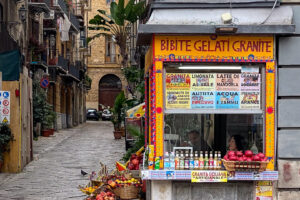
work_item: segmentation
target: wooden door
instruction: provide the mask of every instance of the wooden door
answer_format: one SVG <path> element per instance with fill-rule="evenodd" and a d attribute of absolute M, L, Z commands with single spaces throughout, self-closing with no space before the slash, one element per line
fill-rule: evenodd
<path fill-rule="evenodd" d="M 116 76 L 112 74 L 108 74 L 101 78 L 101 79 L 99 83 L 99 104 L 98 109 L 101 110 L 101 105 L 113 107 L 115 99 L 120 92 L 122 91 L 122 87 L 121 80 Z"/>

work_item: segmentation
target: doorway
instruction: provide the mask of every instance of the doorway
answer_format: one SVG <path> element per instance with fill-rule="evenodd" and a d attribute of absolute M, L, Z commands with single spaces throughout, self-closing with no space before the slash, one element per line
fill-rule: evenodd
<path fill-rule="evenodd" d="M 107 74 L 100 79 L 99 84 L 99 93 L 98 110 L 102 110 L 102 106 L 100 105 L 104 105 L 105 107 L 110 106 L 108 107 L 113 107 L 115 99 L 117 96 L 122 90 L 122 84 L 120 78 L 115 75 L 111 74 Z"/>

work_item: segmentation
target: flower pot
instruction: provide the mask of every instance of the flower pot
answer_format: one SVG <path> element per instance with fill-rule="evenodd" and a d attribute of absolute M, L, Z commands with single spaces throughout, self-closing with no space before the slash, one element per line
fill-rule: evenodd
<path fill-rule="evenodd" d="M 0 159 L 0 173 L 3 166 L 3 162 L 4 164 L 3 160 Z"/>
<path fill-rule="evenodd" d="M 122 137 L 122 131 L 114 131 L 114 138 L 117 139 L 121 139 Z"/>
<path fill-rule="evenodd" d="M 122 137 L 125 137 L 125 127 L 121 127 L 121 130 L 120 130 L 122 133 Z"/>
<path fill-rule="evenodd" d="M 55 135 L 54 134 L 55 129 L 53 128 L 51 128 L 50 131 L 51 131 L 51 135 Z"/>
<path fill-rule="evenodd" d="M 51 134 L 51 130 L 49 129 L 44 130 L 42 132 L 42 136 L 45 137 L 49 137 Z"/>

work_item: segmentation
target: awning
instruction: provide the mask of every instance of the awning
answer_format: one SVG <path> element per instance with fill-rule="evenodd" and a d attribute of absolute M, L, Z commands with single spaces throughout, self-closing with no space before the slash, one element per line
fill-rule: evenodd
<path fill-rule="evenodd" d="M 273 9 L 269 8 L 242 8 L 224 9 L 225 8 L 210 9 L 154 9 L 147 23 L 139 25 L 138 32 L 138 44 L 149 44 L 152 34 L 216 34 L 216 27 L 224 26 L 221 18 L 222 14 L 231 12 L 233 25 L 237 28 L 236 34 L 291 34 L 295 32 L 295 27 L 292 23 L 293 15 L 292 7 L 288 6 L 281 6 Z"/>
<path fill-rule="evenodd" d="M 127 111 L 127 117 L 144 117 L 145 115 L 145 103 L 141 103 L 143 104 L 139 104 L 139 105 L 132 108 Z"/>
<path fill-rule="evenodd" d="M 0 54 L 0 70 L 2 73 L 2 80 L 5 81 L 15 81 L 19 80 L 20 70 L 21 60 L 21 56 L 19 50 L 15 50 L 7 52 L 1 53 Z"/>

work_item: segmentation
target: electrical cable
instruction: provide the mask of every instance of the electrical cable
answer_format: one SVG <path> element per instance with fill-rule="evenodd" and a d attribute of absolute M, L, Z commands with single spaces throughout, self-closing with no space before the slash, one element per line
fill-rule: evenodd
<path fill-rule="evenodd" d="M 275 0 L 274 4 L 270 13 L 265 20 L 261 23 L 258 25 L 262 25 L 263 24 L 269 19 L 273 12 L 278 0 Z"/>

